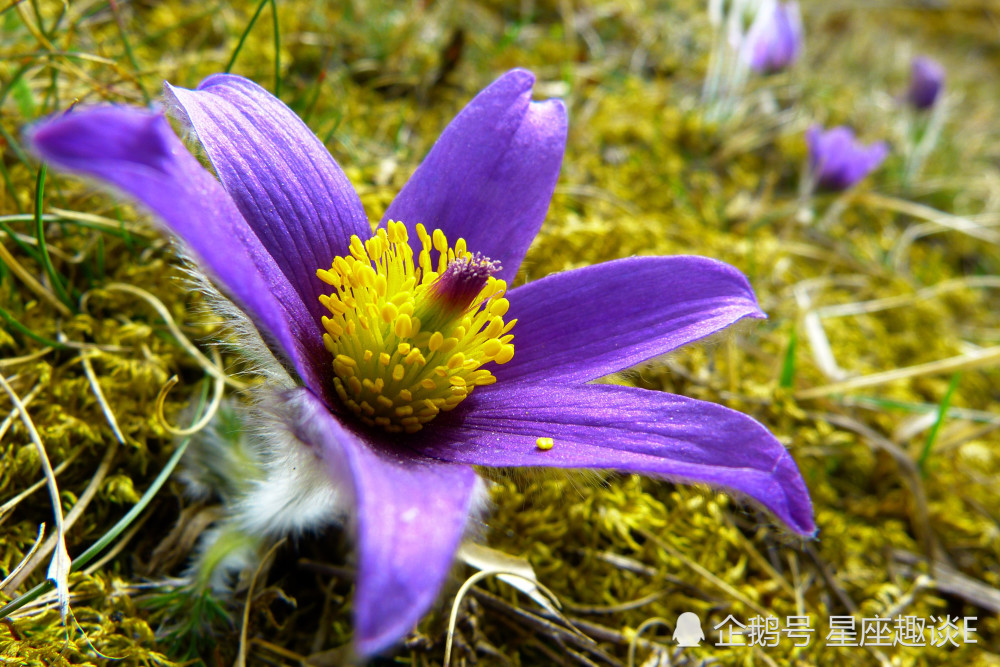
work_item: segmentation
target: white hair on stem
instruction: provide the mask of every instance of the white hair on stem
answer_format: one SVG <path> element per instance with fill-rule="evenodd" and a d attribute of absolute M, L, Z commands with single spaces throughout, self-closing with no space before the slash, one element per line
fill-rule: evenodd
<path fill-rule="evenodd" d="M 198 269 L 185 248 L 179 247 L 178 253 L 182 260 L 181 267 L 187 277 L 185 281 L 190 290 L 202 295 L 206 311 L 222 319 L 222 329 L 213 335 L 214 343 L 240 356 L 248 364 L 240 373 L 261 377 L 269 385 L 289 389 L 296 386 L 289 372 L 279 361 L 257 327 L 240 307 L 220 292 L 206 275 Z"/>
<path fill-rule="evenodd" d="M 251 491 L 242 498 L 232 512 L 242 527 L 249 532 L 275 536 L 310 531 L 339 522 L 345 514 L 342 500 L 345 493 L 331 476 L 326 465 L 321 462 L 319 453 L 295 436 L 294 424 L 301 420 L 301 406 L 293 393 L 263 389 L 258 392 L 253 410 L 247 410 L 245 432 L 260 462 L 262 476 L 253 482 Z"/>
<path fill-rule="evenodd" d="M 239 355 L 247 364 L 239 373 L 260 376 L 264 381 L 242 392 L 247 401 L 231 401 L 226 408 L 237 417 L 238 433 L 224 433 L 216 424 L 205 431 L 197 448 L 193 442 L 187 457 L 192 463 L 182 474 L 191 492 L 202 497 L 214 492 L 223 497 L 226 517 L 202 536 L 189 576 L 218 591 L 229 589 L 242 573 L 256 565 L 269 542 L 285 535 L 301 535 L 352 519 L 349 508 L 352 491 L 347 483 L 337 481 L 316 450 L 296 436 L 296 426 L 304 419 L 300 388 L 246 313 L 216 288 L 207 276 L 182 254 L 189 287 L 203 296 L 206 309 L 223 321 L 223 328 L 213 336 L 214 342 Z M 470 498 L 466 537 L 481 537 L 485 527 L 484 519 L 491 509 L 490 481 L 478 478 Z"/>

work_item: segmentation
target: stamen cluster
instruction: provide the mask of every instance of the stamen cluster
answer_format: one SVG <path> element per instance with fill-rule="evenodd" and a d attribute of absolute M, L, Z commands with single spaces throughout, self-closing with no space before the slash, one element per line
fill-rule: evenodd
<path fill-rule="evenodd" d="M 365 423 L 392 432 L 415 432 L 443 411 L 451 410 L 469 395 L 475 386 L 493 384 L 497 379 L 482 365 L 488 362 L 505 363 L 514 356 L 511 331 L 517 320 L 503 321 L 509 307 L 504 280 L 493 277 L 497 263 L 469 252 L 462 238 L 451 248 L 443 231 L 435 229 L 430 235 L 421 223 L 415 226 L 421 247 L 415 263 L 404 224 L 391 221 L 364 244 L 355 234 L 350 242 L 350 256 L 336 257 L 329 270 L 317 270 L 317 276 L 335 290 L 319 299 L 331 314 L 323 317 L 324 345 L 333 356 L 334 386 L 341 401 Z"/>

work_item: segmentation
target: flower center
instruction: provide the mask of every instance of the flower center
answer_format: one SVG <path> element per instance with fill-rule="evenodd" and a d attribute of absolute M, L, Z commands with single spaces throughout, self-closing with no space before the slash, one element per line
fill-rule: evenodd
<path fill-rule="evenodd" d="M 441 229 L 429 235 L 421 223 L 415 226 L 422 247 L 415 263 L 404 224 L 392 221 L 363 244 L 357 235 L 351 237 L 350 255 L 335 258 L 329 270 L 318 269 L 317 276 L 335 290 L 319 300 L 332 314 L 323 317 L 324 345 L 333 356 L 334 386 L 341 401 L 368 426 L 380 426 L 391 432 L 415 432 L 441 412 L 453 409 L 478 386 L 492 384 L 497 379 L 481 365 L 491 361 L 502 364 L 513 358 L 511 329 L 517 321 L 503 322 L 508 306 L 505 281 L 493 277 L 499 264 L 467 250 L 464 238 L 451 247 Z"/>

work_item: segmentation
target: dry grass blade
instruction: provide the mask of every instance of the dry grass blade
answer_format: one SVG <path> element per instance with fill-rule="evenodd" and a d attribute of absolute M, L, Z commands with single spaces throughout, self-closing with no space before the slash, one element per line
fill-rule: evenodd
<path fill-rule="evenodd" d="M 51 291 L 47 289 L 26 269 L 19 263 L 4 245 L 0 242 L 0 260 L 33 292 L 57 310 L 65 317 L 71 317 L 72 313 L 69 308 L 58 299 Z"/>
<path fill-rule="evenodd" d="M 56 522 L 56 533 L 52 538 L 57 546 L 56 554 L 51 564 L 48 576 L 55 582 L 59 603 L 60 613 L 64 624 L 69 608 L 68 574 L 71 563 L 65 543 L 65 528 L 59 491 L 54 472 L 41 439 L 24 405 L 5 377 L 0 373 L 0 385 L 8 395 L 18 411 L 31 440 L 35 446 L 47 481 Z M 25 567 L 23 571 L 12 579 L 3 590 L 8 594 L 17 588 L 26 575 L 33 568 Z"/>
<path fill-rule="evenodd" d="M 10 580 L 17 576 L 20 571 L 30 562 L 40 545 L 44 536 L 45 526 L 43 522 L 39 527 L 37 536 L 30 550 L 15 568 L 11 571 L 9 575 L 0 582 L 0 591 L 5 588 Z"/>
<path fill-rule="evenodd" d="M 813 312 L 821 318 L 839 317 L 872 313 L 895 308 L 908 306 L 919 301 L 932 298 L 949 292 L 963 289 L 986 288 L 1000 288 L 1000 276 L 973 276 L 948 280 L 926 288 L 921 289 L 913 293 L 865 301 L 816 308 Z"/>
<path fill-rule="evenodd" d="M 820 317 L 816 311 L 812 309 L 812 299 L 810 293 L 811 284 L 807 285 L 799 284 L 794 291 L 795 298 L 800 310 L 804 312 L 803 319 L 803 324 L 816 365 L 827 377 L 836 380 L 841 380 L 848 375 L 838 364 L 828 337 L 825 331 Z"/>
<path fill-rule="evenodd" d="M 0 359 L 0 369 L 2 369 L 37 360 L 51 353 L 53 348 L 44 348 L 28 354 L 18 357 L 13 357 L 4 359 Z"/>
<path fill-rule="evenodd" d="M 0 424 L 0 441 L 1 441 L 19 412 L 14 408 Z M 22 400 L 23 407 L 28 407 L 33 399 L 39 394 L 43 387 L 41 383 L 37 383 L 25 396 Z M 0 509 L 0 516 L 4 515 L 4 511 Z"/>
<path fill-rule="evenodd" d="M 157 397 L 155 407 L 156 414 L 162 428 L 175 437 L 183 437 L 192 435 L 200 431 L 208 425 L 216 415 L 221 404 L 224 390 L 225 376 L 214 376 L 214 391 L 212 400 L 203 417 L 190 427 L 186 428 L 179 428 L 172 425 L 168 422 L 164 413 L 164 407 L 167 394 L 179 382 L 176 375 L 171 377 L 161 389 Z M 213 348 L 211 352 L 216 366 L 221 366 L 221 355 Z"/>
<path fill-rule="evenodd" d="M 65 550 L 65 533 L 79 520 L 99 489 L 111 467 L 118 447 L 118 441 L 113 441 L 106 450 L 104 455 L 87 486 L 81 494 L 61 525 L 62 531 L 48 538 L 31 563 L 15 578 L 8 585 L 8 590 L 12 591 L 17 589 L 30 576 L 37 566 L 52 550 L 56 549 L 56 558 L 66 559 L 66 574 L 68 578 L 69 566 L 68 553 L 60 554 L 59 549 Z"/>
<path fill-rule="evenodd" d="M 512 578 L 525 580 L 542 592 L 558 607 L 558 600 L 554 594 L 532 577 L 525 576 L 520 570 L 490 569 L 478 572 L 469 577 L 460 588 L 455 597 L 450 614 L 443 667 L 450 667 L 450 663 L 459 608 L 462 601 L 471 588 L 482 579 L 492 576 Z M 587 639 L 585 635 L 578 630 L 563 616 L 557 612 L 553 612 L 553 607 L 549 605 L 541 605 L 548 611 L 555 614 L 559 619 L 565 623 L 567 628 L 581 637 Z M 534 600 L 534 595 L 529 596 Z"/>
<path fill-rule="evenodd" d="M 613 665 L 621 664 L 599 647 L 592 635 L 601 641 L 611 641 L 606 637 L 617 637 L 621 645 L 626 645 L 627 641 L 619 632 L 591 623 L 585 623 L 573 618 L 573 630 L 568 629 L 541 616 L 531 613 L 481 589 L 471 588 L 469 593 L 485 606 L 498 611 L 526 625 L 542 637 L 573 646 L 599 658 L 604 662 Z"/>
<path fill-rule="evenodd" d="M 46 480 L 44 477 L 0 506 L 0 522 L 1 524 L 8 514 L 21 502 L 46 484 Z M 54 473 L 57 477 L 73 462 L 81 455 L 83 449 L 78 449 L 54 468 Z"/>
<path fill-rule="evenodd" d="M 976 238 L 996 244 L 1000 244 L 1000 234 L 992 230 L 977 224 L 963 217 L 952 215 L 922 204 L 873 193 L 867 193 L 856 197 L 858 202 L 867 204 L 876 208 L 882 208 L 906 214 L 932 223 L 944 228 L 960 232 Z"/>
<path fill-rule="evenodd" d="M 108 404 L 92 366 L 89 356 L 81 354 L 81 360 L 88 382 L 103 413 L 118 443 L 122 445 L 126 444 L 124 435 L 121 431 L 117 420 L 113 412 Z"/>
<path fill-rule="evenodd" d="M 814 399 L 866 387 L 876 386 L 892 382 L 931 374 L 952 373 L 956 371 L 972 369 L 990 365 L 1000 361 L 1000 346 L 993 346 L 966 354 L 926 363 L 858 377 L 797 392 L 794 396 L 800 400 Z"/>
<path fill-rule="evenodd" d="M 283 539 L 273 545 L 268 551 L 262 559 L 250 582 L 246 597 L 246 601 L 243 612 L 239 643 L 239 651 L 236 659 L 234 663 L 235 667 L 245 667 L 246 663 L 247 649 L 247 630 L 249 622 L 249 617 L 252 604 L 254 591 L 258 577 L 266 568 L 271 559 L 279 548 L 287 541 Z"/>
<path fill-rule="evenodd" d="M 721 590 L 762 616 L 766 616 L 768 612 L 744 595 L 733 586 L 708 570 L 700 564 L 691 559 L 659 536 L 644 529 L 638 529 L 638 532 L 664 549 L 673 557 L 677 559 Z"/>
<path fill-rule="evenodd" d="M 52 214 L 67 220 L 73 220 L 90 224 L 109 231 L 120 231 L 124 230 L 133 235 L 155 238 L 158 234 L 152 227 L 136 223 L 130 223 L 87 212 L 67 210 L 53 206 L 49 208 Z"/>
<path fill-rule="evenodd" d="M 153 307 L 163 320 L 178 343 L 190 356 L 196 360 L 203 369 L 214 377 L 237 389 L 245 388 L 245 384 L 227 375 L 224 369 L 213 363 L 185 336 L 164 304 L 157 297 L 145 290 L 131 285 L 120 283 L 111 283 L 102 287 L 102 291 L 120 291 L 132 294 L 141 298 Z M 81 309 L 85 306 L 89 293 L 81 300 Z"/>
<path fill-rule="evenodd" d="M 919 468 L 909 455 L 894 443 L 853 418 L 835 414 L 824 414 L 819 416 L 833 424 L 862 435 L 871 445 L 884 451 L 894 459 L 910 490 L 914 503 L 911 519 L 913 530 L 925 552 L 930 555 L 940 552 L 930 528 L 929 508 Z"/>
<path fill-rule="evenodd" d="M 737 530 L 731 517 L 727 515 L 725 518 L 727 524 L 735 529 L 733 532 L 737 539 L 743 546 L 744 551 L 752 558 L 763 571 L 768 573 L 772 581 L 776 582 L 785 592 L 790 597 L 795 597 L 797 592 L 794 586 L 780 573 L 775 568 L 763 555 L 754 543 L 744 535 L 741 531 Z"/>
<path fill-rule="evenodd" d="M 666 591 L 658 591 L 637 599 L 623 602 L 618 604 L 602 606 L 580 605 L 574 604 L 563 600 L 563 604 L 566 610 L 574 614 L 593 615 L 608 615 L 615 614 L 636 609 L 654 602 L 666 595 Z"/>
<path fill-rule="evenodd" d="M 100 571 L 104 566 L 116 557 L 135 536 L 145 524 L 152 515 L 148 513 L 142 516 L 118 541 L 114 546 L 93 563 L 87 566 L 83 573 L 90 575 Z"/>
<path fill-rule="evenodd" d="M 35 24 L 28 13 L 27 6 L 24 3 L 15 5 L 23 24 L 38 42 L 40 46 L 50 51 L 56 50 L 54 46 Z"/>
<path fill-rule="evenodd" d="M 40 560 L 45 558 L 52 549 L 56 549 L 56 558 L 61 566 L 65 566 L 65 576 L 68 577 L 70 562 L 68 553 L 65 553 L 64 533 L 71 528 L 81 516 L 99 489 L 111 467 L 119 444 L 125 444 L 125 440 L 117 421 L 101 389 L 96 375 L 87 355 L 81 354 L 79 358 L 91 388 L 104 414 L 115 437 L 106 450 L 104 455 L 87 486 L 77 500 L 72 509 L 66 516 L 60 533 L 49 538 L 28 566 L 9 582 L 10 590 L 16 590 L 34 570 Z"/>
<path fill-rule="evenodd" d="M 530 597 L 538 604 L 552 613 L 557 614 L 558 601 L 549 598 L 541 593 L 537 577 L 531 564 L 526 559 L 513 556 L 492 548 L 471 542 L 466 542 L 461 545 L 457 554 L 458 559 L 479 570 L 497 572 L 500 580 L 516 588 Z M 503 572 L 515 572 L 514 577 Z"/>
<path fill-rule="evenodd" d="M 669 622 L 662 618 L 655 617 L 646 620 L 637 628 L 632 639 L 629 643 L 627 662 L 627 667 L 635 667 L 635 655 L 638 641 L 643 632 L 652 627 L 659 625 L 669 628 Z M 654 652 L 658 657 L 662 650 L 654 645 Z"/>
<path fill-rule="evenodd" d="M 308 657 L 299 654 L 277 645 L 258 638 L 252 638 L 249 643 L 266 651 L 270 652 L 287 660 L 292 664 L 302 665 L 308 667 L 325 664 L 321 662 L 314 662 Z M 287 664 L 273 661 L 268 661 L 264 664 Z M 255 651 L 255 657 L 261 660 L 260 651 Z M 344 664 L 342 658 L 331 664 Z M 336 652 L 338 658 L 342 657 L 342 652 Z"/>
<path fill-rule="evenodd" d="M 1000 614 L 1000 589 L 996 588 L 960 572 L 946 563 L 939 561 L 930 561 L 929 565 L 933 576 L 932 586 L 941 592 L 959 597 L 994 614 Z M 893 557 L 896 561 L 909 565 L 916 565 L 927 560 L 919 555 L 900 550 L 893 553 Z"/>

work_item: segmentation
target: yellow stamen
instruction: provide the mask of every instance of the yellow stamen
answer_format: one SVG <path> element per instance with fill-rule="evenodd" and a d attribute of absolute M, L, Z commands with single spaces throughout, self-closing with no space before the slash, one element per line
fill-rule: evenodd
<path fill-rule="evenodd" d="M 539 437 L 536 441 L 536 445 L 538 449 L 543 451 L 547 451 L 552 449 L 554 445 L 554 439 L 550 437 Z"/>
<path fill-rule="evenodd" d="M 515 352 L 509 332 L 514 323 L 502 320 L 508 309 L 505 281 L 491 277 L 496 264 L 469 252 L 463 239 L 458 239 L 452 247 L 442 230 L 427 231 L 421 224 L 415 225 L 419 246 L 415 256 L 404 224 L 392 221 L 364 243 L 356 235 L 351 239 L 348 255 L 335 258 L 330 268 L 317 270 L 317 276 L 334 290 L 319 299 L 330 314 L 323 318 L 324 346 L 333 356 L 334 387 L 340 400 L 366 424 L 380 426 L 391 432 L 415 432 L 441 412 L 453 409 L 478 386 L 493 384 L 496 379 L 484 364 L 509 362 Z M 449 290 L 448 278 L 472 276 L 481 283 L 465 281 L 462 286 L 483 284 L 477 294 L 475 286 L 465 296 Z"/>

